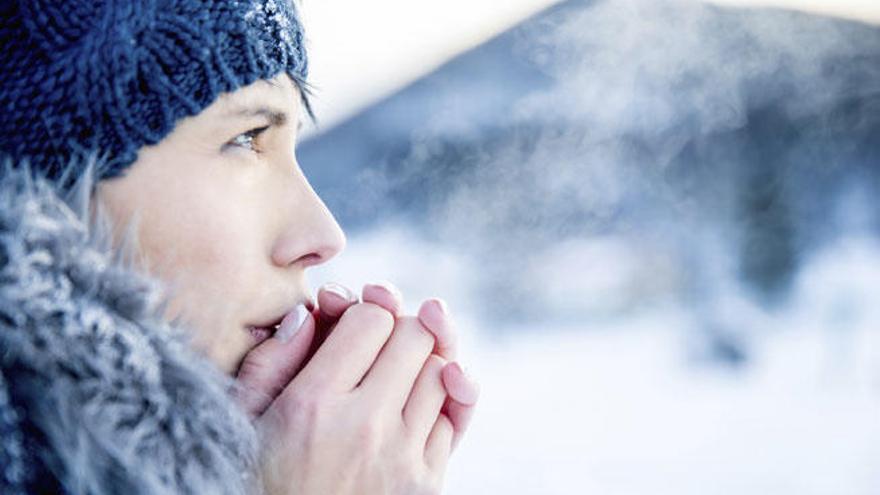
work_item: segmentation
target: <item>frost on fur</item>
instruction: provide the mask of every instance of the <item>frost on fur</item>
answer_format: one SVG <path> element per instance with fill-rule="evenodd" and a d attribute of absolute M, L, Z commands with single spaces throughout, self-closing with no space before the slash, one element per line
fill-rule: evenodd
<path fill-rule="evenodd" d="M 118 493 L 247 493 L 252 484 L 257 442 L 253 426 L 227 393 L 234 382 L 188 346 L 184 327 L 161 320 L 168 300 L 160 283 L 136 269 L 136 224 L 127 226 L 123 235 L 114 243 L 111 221 L 94 198 L 96 177 L 101 177 L 101 160 L 92 158 L 70 188 L 61 187 L 25 163 L 4 162 L 0 168 L 0 427 L 1 493 L 28 491 L 28 483 L 52 478 L 67 492 L 103 494 Z M 27 432 L 36 432 L 34 438 L 22 437 Z"/>

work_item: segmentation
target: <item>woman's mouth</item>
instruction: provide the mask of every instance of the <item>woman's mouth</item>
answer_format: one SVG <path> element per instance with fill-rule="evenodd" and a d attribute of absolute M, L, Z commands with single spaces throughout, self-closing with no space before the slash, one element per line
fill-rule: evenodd
<path fill-rule="evenodd" d="M 294 307 L 269 322 L 253 325 L 247 325 L 246 329 L 253 338 L 256 345 L 260 344 L 273 336 L 277 332 L 284 321 L 287 317 L 296 311 L 296 307 Z M 307 311 L 311 312 L 314 308 L 314 302 L 307 300 L 301 304 L 305 306 Z"/>
<path fill-rule="evenodd" d="M 250 326 L 246 328 L 258 344 L 263 342 L 268 339 L 272 337 L 277 330 L 277 325 L 270 327 L 260 327 Z"/>
<path fill-rule="evenodd" d="M 254 339 L 257 345 L 272 337 L 281 327 L 284 323 L 286 318 L 290 322 L 292 322 L 297 310 L 296 305 L 291 309 L 286 311 L 269 322 L 260 323 L 255 325 L 248 325 L 245 327 Z M 315 303 L 311 299 L 307 299 L 298 305 L 305 306 L 306 311 L 312 312 L 315 307 Z"/>
<path fill-rule="evenodd" d="M 261 343 L 270 338 L 275 334 L 287 313 L 286 313 L 274 319 L 274 321 L 257 325 L 250 325 L 246 327 L 251 336 L 252 336 L 257 344 Z"/>

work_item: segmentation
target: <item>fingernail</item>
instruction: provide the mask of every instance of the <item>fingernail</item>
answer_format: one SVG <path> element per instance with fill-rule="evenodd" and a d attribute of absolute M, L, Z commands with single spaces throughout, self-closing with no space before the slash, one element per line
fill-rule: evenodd
<path fill-rule="evenodd" d="M 300 330 L 309 314 L 308 310 L 305 305 L 299 303 L 296 308 L 285 316 L 274 336 L 277 339 L 282 343 L 286 343 Z"/>
<path fill-rule="evenodd" d="M 468 373 L 462 365 L 458 361 L 449 362 L 449 366 L 453 367 L 457 372 L 459 374 L 464 378 L 470 383 L 473 383 L 473 381 Z"/>
<path fill-rule="evenodd" d="M 439 337 L 443 337 L 447 328 L 451 326 L 451 321 L 446 303 L 442 300 L 438 298 L 433 298 L 424 302 L 418 314 L 421 321 Z"/>
<path fill-rule="evenodd" d="M 338 296 L 347 301 L 351 301 L 355 299 L 354 294 L 346 287 L 336 283 L 331 283 L 326 284 L 322 286 L 321 290 L 331 293 Z"/>
<path fill-rule="evenodd" d="M 439 309 L 443 315 L 448 317 L 449 315 L 449 311 L 447 303 L 442 299 L 437 298 L 433 301 L 438 305 Z"/>
<path fill-rule="evenodd" d="M 457 387 L 455 399 L 459 402 L 468 405 L 474 405 L 478 400 L 480 393 L 480 389 L 479 385 L 463 368 L 458 362 L 455 361 L 448 364 L 462 379 L 461 387 Z"/>
<path fill-rule="evenodd" d="M 375 286 L 383 288 L 394 296 L 399 300 L 403 299 L 402 298 L 402 293 L 394 284 L 389 281 L 382 280 L 368 284 Z"/>

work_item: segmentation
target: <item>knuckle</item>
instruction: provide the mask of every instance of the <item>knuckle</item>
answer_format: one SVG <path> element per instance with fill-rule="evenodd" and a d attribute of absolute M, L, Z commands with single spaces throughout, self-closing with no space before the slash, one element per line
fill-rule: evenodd
<path fill-rule="evenodd" d="M 430 479 L 434 476 L 424 476 L 428 473 L 411 473 L 408 480 L 405 484 L 406 488 L 403 492 L 412 495 L 440 495 L 441 491 L 442 480 Z"/>
<path fill-rule="evenodd" d="M 320 417 L 323 406 L 323 398 L 320 394 L 305 388 L 300 388 L 291 392 L 283 403 L 284 412 L 287 416 L 295 419 L 300 424 L 311 425 L 315 424 Z"/>
<path fill-rule="evenodd" d="M 445 414 L 441 414 L 437 420 L 436 427 L 440 435 L 447 436 L 451 436 L 454 432 L 454 426 L 451 420 Z"/>
<path fill-rule="evenodd" d="M 356 320 L 362 325 L 376 331 L 381 331 L 390 334 L 394 324 L 394 316 L 387 310 L 375 304 L 369 303 L 360 303 L 351 307 L 346 314 L 349 318 Z"/>
<path fill-rule="evenodd" d="M 446 395 L 446 391 L 442 379 L 442 374 L 445 361 L 441 358 L 431 353 L 427 358 L 423 366 L 418 379 L 420 384 L 426 388 L 428 395 L 424 397 L 433 401 L 438 394 Z"/>
<path fill-rule="evenodd" d="M 435 339 L 433 333 L 428 329 L 415 317 L 399 317 L 394 331 L 405 333 L 407 337 L 417 342 L 422 346 L 433 347 Z"/>
<path fill-rule="evenodd" d="M 435 354 L 431 354 L 427 359 L 425 363 L 425 370 L 432 374 L 440 375 L 444 366 L 445 366 L 446 362 L 443 358 Z"/>
<path fill-rule="evenodd" d="M 359 423 L 355 431 L 355 439 L 357 446 L 367 452 L 376 452 L 380 451 L 383 429 L 380 422 L 369 417 Z"/>
<path fill-rule="evenodd" d="M 262 377 L 267 373 L 268 367 L 264 360 L 254 352 L 252 352 L 245 357 L 238 369 L 236 375 L 238 380 L 248 382 L 260 379 Z"/>

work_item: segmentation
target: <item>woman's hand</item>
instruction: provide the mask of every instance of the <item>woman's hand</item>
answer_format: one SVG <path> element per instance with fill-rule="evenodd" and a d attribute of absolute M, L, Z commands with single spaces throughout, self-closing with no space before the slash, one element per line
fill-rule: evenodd
<path fill-rule="evenodd" d="M 244 405 L 257 419 L 266 447 L 262 472 L 268 493 L 285 493 L 293 488 L 308 493 L 343 493 L 347 490 L 370 494 L 369 486 L 383 493 L 438 492 L 449 451 L 465 431 L 478 391 L 455 363 L 447 364 L 446 358 L 454 357 L 455 347 L 451 323 L 441 301 L 431 300 L 423 304 L 417 317 L 400 317 L 401 298 L 394 287 L 374 285 L 365 287 L 362 304 L 356 305 L 351 293 L 336 287 L 318 292 L 319 309 L 311 314 L 290 342 L 269 346 L 263 354 L 252 352 L 258 359 L 284 351 L 288 364 L 269 366 L 242 366 L 243 379 L 263 383 L 265 393 Z M 297 371 L 311 343 L 338 325 L 315 356 L 290 385 L 284 386 Z"/>
<path fill-rule="evenodd" d="M 439 493 L 454 434 L 452 422 L 440 413 L 447 396 L 441 378 L 444 360 L 431 354 L 435 346 L 435 336 L 415 317 L 399 317 L 383 305 L 392 294 L 365 290 L 364 303 L 352 305 L 341 317 L 335 328 L 308 363 L 257 421 L 265 449 L 262 457 L 261 472 L 265 489 L 270 494 L 302 493 L 317 494 L 381 493 L 387 494 Z"/>
<path fill-rule="evenodd" d="M 232 393 L 247 413 L 253 418 L 259 417 L 314 353 L 336 324 L 343 313 L 358 301 L 357 296 L 350 290 L 340 285 L 331 283 L 323 286 L 318 290 L 317 297 L 318 306 L 311 311 L 311 318 L 298 324 L 298 330 L 286 341 L 274 337 L 266 340 L 247 354 L 240 365 L 236 374 L 237 386 Z"/>

